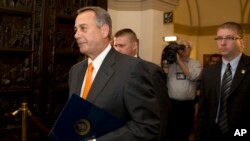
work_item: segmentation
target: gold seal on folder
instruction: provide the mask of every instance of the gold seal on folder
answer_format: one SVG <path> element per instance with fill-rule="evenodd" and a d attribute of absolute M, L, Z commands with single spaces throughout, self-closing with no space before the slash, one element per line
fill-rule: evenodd
<path fill-rule="evenodd" d="M 82 136 L 83 136 L 89 133 L 89 132 L 91 128 L 90 122 L 86 119 L 81 119 L 77 121 L 76 121 L 75 125 L 75 129 L 76 133 Z"/>

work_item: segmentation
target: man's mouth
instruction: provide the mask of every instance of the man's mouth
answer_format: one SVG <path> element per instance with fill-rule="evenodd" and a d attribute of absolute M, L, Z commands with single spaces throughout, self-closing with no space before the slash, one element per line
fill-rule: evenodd
<path fill-rule="evenodd" d="M 81 42 L 77 43 L 78 45 L 79 46 L 86 44 L 86 42 Z"/>

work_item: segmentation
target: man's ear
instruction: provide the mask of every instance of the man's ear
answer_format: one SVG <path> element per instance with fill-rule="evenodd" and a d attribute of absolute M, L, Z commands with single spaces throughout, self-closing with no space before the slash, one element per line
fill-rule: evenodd
<path fill-rule="evenodd" d="M 133 42 L 133 49 L 137 49 L 138 47 L 139 46 L 137 42 Z"/>
<path fill-rule="evenodd" d="M 101 28 L 101 32 L 103 37 L 105 38 L 108 37 L 109 31 L 110 30 L 108 25 L 106 24 L 104 24 Z"/>
<path fill-rule="evenodd" d="M 242 52 L 245 47 L 246 43 L 244 39 L 240 39 L 240 41 Z"/>

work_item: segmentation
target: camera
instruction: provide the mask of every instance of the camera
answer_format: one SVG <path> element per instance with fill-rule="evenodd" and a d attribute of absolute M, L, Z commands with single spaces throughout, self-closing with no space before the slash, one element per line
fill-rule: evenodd
<path fill-rule="evenodd" d="M 176 42 L 169 42 L 169 43 L 164 49 L 162 53 L 162 66 L 170 64 L 174 64 L 172 63 L 176 62 L 177 58 L 177 54 L 176 54 L 178 50 L 183 50 L 185 49 L 185 45 L 181 44 L 177 44 Z"/>

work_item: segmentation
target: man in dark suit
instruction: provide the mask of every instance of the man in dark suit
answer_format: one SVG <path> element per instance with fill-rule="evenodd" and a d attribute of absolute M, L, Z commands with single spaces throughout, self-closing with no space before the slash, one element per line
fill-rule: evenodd
<path fill-rule="evenodd" d="M 158 139 L 158 141 L 172 141 L 171 124 L 172 123 L 170 119 L 171 115 L 170 101 L 168 96 L 166 82 L 165 75 L 160 67 L 153 63 L 142 60 L 143 61 L 153 80 L 153 86 L 156 93 L 157 98 L 158 98 L 160 109 L 161 125 L 160 123 L 161 128 L 160 133 Z M 121 53 L 124 54 L 135 57 L 140 59 L 138 53 L 139 45 L 139 41 L 134 31 L 133 30 L 128 28 L 125 28 L 120 30 L 115 33 L 113 43 L 116 50 Z"/>
<path fill-rule="evenodd" d="M 202 73 L 201 80 L 201 84 L 200 99 L 198 113 L 198 125 L 196 133 L 196 141 L 210 141 L 214 140 L 227 141 L 249 141 L 250 131 L 250 109 L 249 111 L 250 103 L 250 57 L 242 53 L 244 47 L 243 30 L 239 23 L 231 22 L 227 22 L 218 27 L 217 33 L 217 37 L 215 39 L 217 43 L 218 48 L 222 56 L 222 61 L 214 65 L 206 67 Z M 230 72 L 227 78 L 230 78 L 227 84 L 232 84 L 230 85 L 224 85 L 225 78 L 223 79 L 224 72 Z M 221 87 L 222 85 L 228 88 L 228 92 L 225 98 L 225 90 Z M 226 66 L 230 64 L 229 70 L 226 70 Z M 248 132 L 242 135 L 242 131 L 246 131 Z"/>
<path fill-rule="evenodd" d="M 93 81 L 87 96 L 86 95 L 86 100 L 101 108 L 122 119 L 126 120 L 126 125 L 120 128 L 93 140 L 102 141 L 151 141 L 156 140 L 159 130 L 160 117 L 159 116 L 159 107 L 157 103 L 157 99 L 152 85 L 152 81 L 142 62 L 138 59 L 120 53 L 110 46 L 112 24 L 110 16 L 104 9 L 97 7 L 86 7 L 78 10 L 78 14 L 75 21 L 75 37 L 81 53 L 86 55 L 88 59 L 78 63 L 71 68 L 69 75 L 70 96 L 75 93 L 81 95 L 81 93 L 85 91 L 85 86 L 86 80 L 85 74 L 88 70 L 87 69 L 88 64 L 92 64 L 94 68 L 92 75 L 92 79 Z"/>

